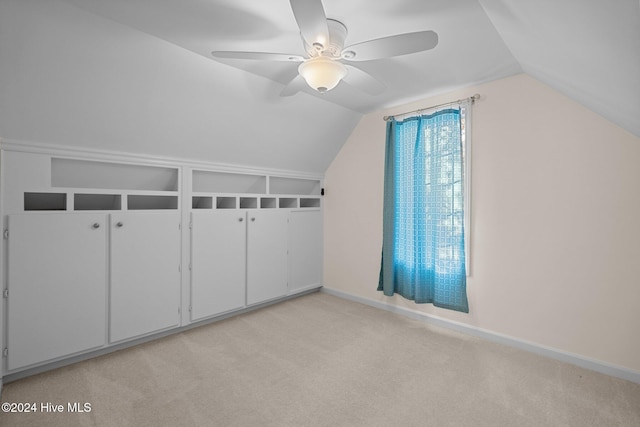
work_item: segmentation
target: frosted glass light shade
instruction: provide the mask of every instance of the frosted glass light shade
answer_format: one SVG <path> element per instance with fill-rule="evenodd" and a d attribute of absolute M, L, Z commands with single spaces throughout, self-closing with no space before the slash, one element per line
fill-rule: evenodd
<path fill-rule="evenodd" d="M 319 56 L 307 60 L 300 65 L 298 70 L 309 86 L 321 93 L 328 91 L 334 88 L 347 73 L 347 69 L 342 63 L 325 57 Z"/>

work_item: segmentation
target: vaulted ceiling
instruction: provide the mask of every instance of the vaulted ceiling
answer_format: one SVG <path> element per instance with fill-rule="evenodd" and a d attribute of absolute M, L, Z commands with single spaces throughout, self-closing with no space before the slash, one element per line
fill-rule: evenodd
<path fill-rule="evenodd" d="M 213 59 L 212 50 L 262 51 L 304 54 L 301 37 L 288 0 L 61 0 L 68 6 L 64 12 L 45 1 L 36 1 L 29 11 L 17 0 L 0 0 L 0 7 L 6 2 L 5 12 L 20 11 L 25 22 L 41 22 L 31 30 L 15 27 L 11 36 L 34 39 L 21 42 L 20 48 L 35 50 L 29 63 L 8 41 L 0 42 L 0 59 L 16 60 L 37 66 L 63 61 L 71 35 L 61 35 L 57 44 L 47 40 L 48 34 L 62 32 L 59 26 L 75 28 L 77 49 L 67 57 L 107 83 L 126 68 L 116 62 L 131 60 L 141 77 L 145 70 L 156 85 L 147 87 L 144 100 L 132 101 L 139 119 L 154 117 L 157 135 L 130 120 L 123 122 L 130 135 L 135 135 L 143 153 L 152 149 L 143 140 L 155 140 L 157 153 L 260 166 L 324 172 L 362 114 L 460 88 L 525 72 L 631 132 L 640 136 L 640 6 L 638 0 L 403 0 L 389 1 L 351 0 L 322 0 L 327 17 L 342 21 L 348 29 L 347 44 L 413 31 L 432 30 L 438 33 L 439 43 L 433 50 L 397 57 L 357 63 L 388 87 L 380 95 L 370 95 L 343 82 L 325 95 L 308 89 L 289 98 L 279 98 L 280 90 L 298 73 L 296 63 Z M 183 83 L 172 92 L 161 87 L 154 67 L 166 67 L 162 60 L 182 60 L 171 72 L 192 79 L 186 96 Z M 126 135 L 94 123 L 83 138 L 113 140 Z M 149 50 L 151 37 L 181 49 L 184 53 Z M 175 108 L 152 103 L 169 94 L 186 112 L 182 118 Z M 0 64 L 0 71 L 14 71 L 18 83 L 48 75 L 33 72 L 27 77 Z M 5 107 L 7 119 L 0 136 L 11 137 L 14 132 L 10 118 L 13 111 Z M 169 143 L 180 135 L 180 129 L 184 129 L 183 151 L 176 151 Z M 59 63 L 50 68 L 61 75 L 71 66 Z M 138 81 L 131 80 L 131 92 L 140 91 Z M 4 27 L 13 25 L 5 13 Z M 102 75 L 106 63 L 114 69 Z M 5 87 L 6 95 L 19 94 Z M 134 33 L 146 42 L 136 43 Z M 71 135 L 60 134 L 58 143 Z M 176 122 L 170 128 L 164 121 Z M 79 46 L 86 37 L 87 46 Z M 36 133 L 29 138 L 42 138 Z"/>
<path fill-rule="evenodd" d="M 520 72 L 521 67 L 513 56 L 477 0 L 407 0 L 386 2 L 365 0 L 323 0 L 326 16 L 344 23 L 348 29 L 347 44 L 403 33 L 425 30 L 432 30 L 439 34 L 439 44 L 435 50 L 398 57 L 358 63 L 360 67 L 382 81 L 388 88 L 382 94 L 372 96 L 342 82 L 335 90 L 321 95 L 309 88 L 307 92 L 328 101 L 359 112 L 368 112 L 408 98 L 417 98 L 429 92 L 439 92 L 464 85 L 490 80 Z M 178 45 L 212 60 L 211 50 L 230 50 L 276 52 L 304 54 L 303 44 L 289 1 L 285 0 L 256 1 L 252 0 L 137 0 L 133 2 L 126 0 L 67 0 L 72 3 Z M 297 63 L 238 60 L 223 60 L 226 65 L 275 80 L 283 86 L 297 74 Z"/>
<path fill-rule="evenodd" d="M 458 87 L 495 79 L 523 71 L 640 135 L 640 6 L 637 0 L 544 0 L 530 1 L 508 0 L 407 0 L 380 2 L 365 0 L 323 0 L 326 16 L 342 22 L 348 27 L 348 44 L 406 32 L 433 30 L 439 34 L 439 45 L 432 51 L 358 64 L 387 85 L 388 89 L 378 96 L 369 95 L 343 83 L 338 89 L 323 95 L 307 92 L 353 110 L 365 112 Z M 67 0 L 72 3 L 168 41 L 209 58 L 211 50 L 240 50 L 304 54 L 297 25 L 288 0 L 212 0 Z M 259 61 L 225 60 L 228 65 L 286 84 L 296 73 L 297 64 Z"/>

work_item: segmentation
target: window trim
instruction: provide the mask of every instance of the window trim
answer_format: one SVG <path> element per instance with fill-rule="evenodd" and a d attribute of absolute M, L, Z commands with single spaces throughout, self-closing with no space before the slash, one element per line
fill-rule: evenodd
<path fill-rule="evenodd" d="M 471 219 L 472 206 L 471 202 L 472 186 L 472 134 L 471 130 L 472 124 L 472 113 L 471 115 L 473 100 L 464 100 L 459 103 L 460 108 L 464 118 L 463 146 L 464 172 L 464 226 L 465 238 L 464 242 L 465 248 L 465 264 L 466 276 L 470 278 L 472 269 L 471 256 L 471 242 L 472 238 Z"/>

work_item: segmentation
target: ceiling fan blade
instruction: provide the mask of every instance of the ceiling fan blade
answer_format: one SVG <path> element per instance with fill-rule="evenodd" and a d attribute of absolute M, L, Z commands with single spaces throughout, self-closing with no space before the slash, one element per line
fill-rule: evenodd
<path fill-rule="evenodd" d="M 433 49 L 438 43 L 438 34 L 432 31 L 422 31 L 396 35 L 367 41 L 352 45 L 343 49 L 343 58 L 350 61 L 365 61 L 397 56 Z"/>
<path fill-rule="evenodd" d="M 214 51 L 210 53 L 216 58 L 237 59 L 257 60 L 276 61 L 297 62 L 301 62 L 305 59 L 302 56 L 294 54 L 273 53 L 261 52 L 251 52 L 229 51 Z"/>
<path fill-rule="evenodd" d="M 356 67 L 346 64 L 345 65 L 348 71 L 343 79 L 346 83 L 362 90 L 372 95 L 379 95 L 386 89 L 386 85 L 375 78 L 368 73 Z"/>
<path fill-rule="evenodd" d="M 300 29 L 302 37 L 309 46 L 314 46 L 314 43 L 319 43 L 321 48 L 329 46 L 329 32 L 326 15 L 321 0 L 290 0 L 291 7 L 297 23 Z"/>
<path fill-rule="evenodd" d="M 301 75 L 298 75 L 288 83 L 281 92 L 280 95 L 282 97 L 288 97 L 294 95 L 306 87 L 306 82 Z"/>

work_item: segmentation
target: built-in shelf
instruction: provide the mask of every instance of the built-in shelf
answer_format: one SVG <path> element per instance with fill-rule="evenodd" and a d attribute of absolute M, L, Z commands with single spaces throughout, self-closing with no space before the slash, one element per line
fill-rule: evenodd
<path fill-rule="evenodd" d="M 189 172 L 191 176 L 192 209 L 304 209 L 321 207 L 321 179 L 298 178 L 283 176 L 276 176 L 237 172 L 224 172 L 212 170 L 193 169 Z"/>
<path fill-rule="evenodd" d="M 69 197 L 73 199 L 73 206 L 68 206 L 67 201 L 68 193 L 56 192 L 24 192 L 24 211 L 59 211 L 70 210 L 79 211 L 102 210 L 115 210 L 119 211 L 123 209 L 123 195 L 119 194 L 101 193 L 69 193 Z M 131 210 L 154 210 L 159 209 L 163 210 L 167 209 L 171 210 L 178 209 L 178 195 L 157 195 L 131 194 L 126 196 L 127 204 L 126 209 Z"/>
<path fill-rule="evenodd" d="M 321 184 L 320 180 L 312 179 L 291 178 L 283 177 L 272 177 L 269 178 L 269 194 L 276 194 L 299 195 L 320 195 L 321 191 Z"/>
<path fill-rule="evenodd" d="M 216 198 L 216 208 L 219 209 L 235 209 L 237 205 L 236 202 L 236 197 L 233 197 L 221 196 Z"/>
<path fill-rule="evenodd" d="M 318 198 L 300 198 L 299 202 L 300 204 L 300 208 L 319 208 L 320 206 L 320 199 Z"/>
<path fill-rule="evenodd" d="M 192 191 L 197 192 L 222 193 L 235 193 L 239 194 L 258 193 L 266 193 L 266 176 L 262 175 L 257 175 L 221 172 L 212 171 L 194 170 L 192 174 Z"/>
<path fill-rule="evenodd" d="M 211 209 L 213 206 L 213 197 L 209 196 L 196 196 L 192 197 L 192 208 L 195 209 Z"/>
<path fill-rule="evenodd" d="M 67 193 L 28 192 L 24 192 L 24 211 L 63 211 L 67 209 Z"/>
<path fill-rule="evenodd" d="M 296 209 L 321 208 L 321 197 L 291 197 L 285 196 L 281 197 L 271 196 L 229 196 L 231 195 L 217 196 L 198 195 L 192 197 L 192 202 L 191 206 L 193 210 L 204 209 Z"/>
<path fill-rule="evenodd" d="M 290 198 L 284 197 L 279 199 L 279 208 L 284 208 L 288 209 L 297 208 L 298 206 L 298 199 L 296 198 Z"/>
<path fill-rule="evenodd" d="M 113 194 L 94 194 L 76 193 L 74 196 L 74 210 L 121 210 L 121 195 Z"/>
<path fill-rule="evenodd" d="M 130 210 L 145 210 L 168 209 L 178 209 L 178 196 L 145 195 L 127 195 L 127 208 Z"/>
<path fill-rule="evenodd" d="M 264 197 L 260 198 L 260 208 L 265 209 L 270 209 L 277 208 L 277 202 L 275 197 Z"/>
<path fill-rule="evenodd" d="M 169 167 L 153 166 L 71 159 L 53 157 L 51 161 L 51 186 L 66 188 L 84 188 L 130 190 L 159 191 L 178 191 L 179 183 L 179 169 L 175 167 Z"/>
<path fill-rule="evenodd" d="M 258 206 L 258 199 L 255 197 L 240 197 L 240 208 L 243 209 L 256 209 Z"/>

